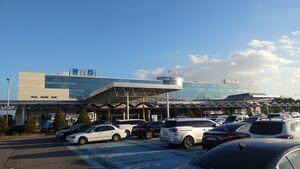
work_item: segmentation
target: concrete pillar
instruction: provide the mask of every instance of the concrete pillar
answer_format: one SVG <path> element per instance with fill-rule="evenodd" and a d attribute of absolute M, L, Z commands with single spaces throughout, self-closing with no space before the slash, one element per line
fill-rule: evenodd
<path fill-rule="evenodd" d="M 142 111 L 144 112 L 142 112 L 143 114 L 143 120 L 145 120 L 145 110 L 144 107 Z"/>
<path fill-rule="evenodd" d="M 129 119 L 129 92 L 126 92 L 126 106 L 127 112 L 126 110 L 127 114 L 127 119 Z"/>
<path fill-rule="evenodd" d="M 166 93 L 166 100 L 167 114 L 167 118 L 170 118 L 169 105 L 169 93 Z"/>
<path fill-rule="evenodd" d="M 142 111 L 143 115 L 141 116 L 143 116 L 143 120 L 145 120 L 145 114 L 144 103 L 145 101 L 143 97 L 142 101 L 143 103 L 142 107 Z"/>
<path fill-rule="evenodd" d="M 123 120 L 127 119 L 126 118 L 126 114 L 124 110 L 123 112 Z"/>
<path fill-rule="evenodd" d="M 151 114 L 150 110 L 148 110 L 147 115 L 148 121 L 151 121 Z"/>
<path fill-rule="evenodd" d="M 23 125 L 25 121 L 25 113 L 26 109 L 25 105 L 23 106 L 22 107 L 21 120 L 21 124 Z"/>

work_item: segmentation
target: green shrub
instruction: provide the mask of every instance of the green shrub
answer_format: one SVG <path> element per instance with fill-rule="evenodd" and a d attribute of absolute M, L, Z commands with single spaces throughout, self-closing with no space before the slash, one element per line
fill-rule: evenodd
<path fill-rule="evenodd" d="M 3 132 L 4 133 L 8 128 L 8 126 L 4 117 L 0 117 L 0 134 L 1 136 Z"/>
<path fill-rule="evenodd" d="M 107 112 L 103 112 L 102 115 L 101 120 L 103 120 L 111 122 L 112 121 L 112 117 L 108 115 L 108 113 Z"/>
<path fill-rule="evenodd" d="M 88 115 L 88 113 L 85 109 L 81 109 L 79 117 L 76 123 L 83 124 L 90 124 L 91 123 L 90 119 Z"/>
<path fill-rule="evenodd" d="M 53 123 L 53 127 L 55 130 L 59 130 L 65 127 L 66 125 L 65 119 L 63 113 L 60 111 L 59 111 L 55 114 L 55 118 Z"/>
<path fill-rule="evenodd" d="M 29 134 L 30 134 L 35 131 L 36 131 L 38 126 L 37 125 L 37 121 L 32 118 L 28 118 L 25 122 L 25 126 L 26 130 L 28 133 Z"/>

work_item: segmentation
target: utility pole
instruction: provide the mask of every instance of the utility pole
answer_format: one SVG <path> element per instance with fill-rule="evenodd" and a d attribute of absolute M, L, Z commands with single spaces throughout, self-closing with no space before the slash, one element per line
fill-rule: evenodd
<path fill-rule="evenodd" d="M 12 83 L 11 82 L 9 78 L 6 79 L 8 83 L 8 96 L 7 100 L 6 115 L 6 122 L 8 126 L 8 109 L 10 105 L 10 92 Z"/>

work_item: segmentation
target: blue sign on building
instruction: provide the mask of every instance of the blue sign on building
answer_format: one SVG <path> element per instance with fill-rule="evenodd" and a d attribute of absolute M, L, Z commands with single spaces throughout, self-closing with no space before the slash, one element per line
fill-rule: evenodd
<path fill-rule="evenodd" d="M 79 69 L 77 68 L 73 68 L 72 71 L 72 75 L 78 75 L 79 71 Z"/>
<path fill-rule="evenodd" d="M 96 74 L 95 70 L 91 69 L 88 69 L 87 74 L 87 76 L 96 76 Z"/>

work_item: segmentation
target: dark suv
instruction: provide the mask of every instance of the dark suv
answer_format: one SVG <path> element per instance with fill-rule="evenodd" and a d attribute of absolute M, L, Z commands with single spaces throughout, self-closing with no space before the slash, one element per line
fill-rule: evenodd
<path fill-rule="evenodd" d="M 160 129 L 163 127 L 164 123 L 159 121 L 155 122 L 148 122 L 138 126 L 133 127 L 132 131 L 132 135 L 141 138 L 146 137 L 144 138 L 150 139 L 155 136 L 159 136 L 160 132 Z"/>

